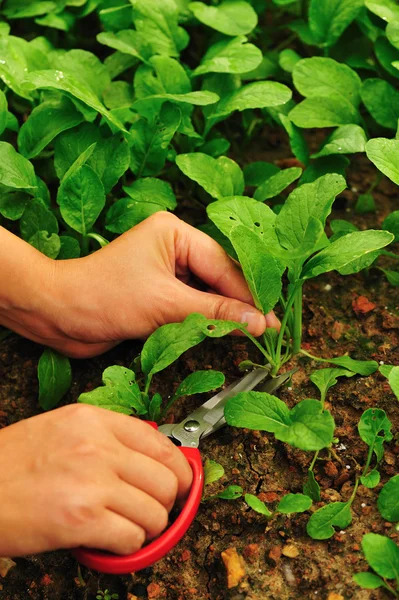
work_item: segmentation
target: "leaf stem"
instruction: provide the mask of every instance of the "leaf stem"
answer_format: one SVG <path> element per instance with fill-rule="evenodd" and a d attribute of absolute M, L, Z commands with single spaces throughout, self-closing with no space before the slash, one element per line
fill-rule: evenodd
<path fill-rule="evenodd" d="M 281 359 L 281 352 L 283 339 L 287 323 L 291 309 L 295 300 L 296 292 L 298 288 L 299 283 L 296 283 L 290 296 L 287 302 L 284 316 L 282 322 L 277 344 L 276 353 L 276 361 L 274 369 L 272 374 L 276 375 L 280 367 Z"/>
<path fill-rule="evenodd" d="M 349 506 L 351 506 L 355 498 L 359 484 L 360 480 L 360 478 L 357 478 L 356 480 L 354 489 L 350 498 L 348 502 Z"/>
<path fill-rule="evenodd" d="M 270 364 L 274 365 L 275 363 L 272 358 L 262 345 L 257 341 L 255 337 L 251 334 L 244 328 L 243 328 L 239 330 L 241 330 L 253 343 L 263 355 L 267 360 Z"/>
<path fill-rule="evenodd" d="M 89 243 L 89 237 L 88 239 L 87 235 L 81 235 L 81 243 L 82 257 L 84 257 L 88 255 L 90 250 Z"/>
<path fill-rule="evenodd" d="M 363 470 L 361 477 L 365 477 L 369 468 L 373 453 L 375 444 L 375 439 L 372 444 L 370 446 L 368 452 L 366 463 Z"/>
<path fill-rule="evenodd" d="M 295 293 L 294 304 L 294 321 L 292 334 L 293 342 L 293 348 L 292 350 L 294 355 L 299 353 L 301 348 L 302 334 L 302 285 L 299 286 Z"/>
<path fill-rule="evenodd" d="M 316 451 L 313 458 L 311 463 L 308 469 L 309 471 L 313 471 L 313 469 L 317 460 L 318 456 L 320 451 Z"/>

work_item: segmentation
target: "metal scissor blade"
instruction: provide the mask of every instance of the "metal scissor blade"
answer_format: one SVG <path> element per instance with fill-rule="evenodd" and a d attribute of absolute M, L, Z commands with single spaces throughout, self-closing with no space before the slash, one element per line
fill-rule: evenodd
<path fill-rule="evenodd" d="M 159 431 L 179 442 L 182 446 L 198 447 L 200 439 L 214 432 L 225 424 L 224 415 L 224 407 L 229 399 L 241 392 L 252 390 L 268 376 L 271 368 L 257 369 L 249 373 L 214 396 L 194 411 L 180 423 L 176 425 L 164 425 L 159 427 Z"/>
<path fill-rule="evenodd" d="M 268 379 L 264 384 L 258 386 L 257 391 L 264 392 L 271 394 L 275 392 L 285 383 L 291 378 L 294 373 L 298 371 L 298 368 L 295 368 L 277 377 Z"/>

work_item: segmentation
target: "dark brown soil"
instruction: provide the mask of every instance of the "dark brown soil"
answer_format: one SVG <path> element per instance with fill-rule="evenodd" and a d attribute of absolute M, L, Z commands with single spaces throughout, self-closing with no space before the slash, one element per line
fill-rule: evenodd
<path fill-rule="evenodd" d="M 376 406 L 384 409 L 393 423 L 394 439 L 387 447 L 381 466 L 382 483 L 373 491 L 360 487 L 353 506 L 353 524 L 326 542 L 315 542 L 306 535 L 307 513 L 290 517 L 280 515 L 269 521 L 247 508 L 243 501 L 212 500 L 202 504 L 197 517 L 186 537 L 168 556 L 153 567 L 127 577 L 107 576 L 82 568 L 79 581 L 77 562 L 65 551 L 15 560 L 17 564 L 0 582 L 0 600 L 93 600 L 98 589 L 109 589 L 123 600 L 139 598 L 221 600 L 291 600 L 298 599 L 347 600 L 386 599 L 386 592 L 361 590 L 352 580 L 353 573 L 367 568 L 359 546 L 364 533 L 372 531 L 385 534 L 399 541 L 395 525 L 383 521 L 375 507 L 380 486 L 398 472 L 399 406 L 385 379 L 378 373 L 368 378 L 355 377 L 338 383 L 329 393 L 328 404 L 335 418 L 339 444 L 335 457 L 322 453 L 315 470 L 322 489 L 322 501 L 313 510 L 330 501 L 350 498 L 356 474 L 365 461 L 367 450 L 357 433 L 357 422 L 364 409 Z M 350 353 L 353 358 L 371 358 L 389 364 L 399 364 L 399 290 L 389 285 L 377 269 L 373 268 L 367 272 L 344 278 L 336 274 L 320 277 L 306 286 L 304 308 L 304 345 L 314 354 L 326 357 Z M 295 450 L 277 441 L 269 434 L 226 428 L 202 444 L 202 456 L 220 462 L 225 469 L 225 477 L 205 491 L 210 495 L 233 483 L 241 485 L 247 493 L 258 494 L 272 510 L 285 493 L 301 491 L 311 454 Z M 38 413 L 36 367 L 42 348 L 13 335 L 0 345 L 0 427 Z M 257 359 L 256 351 L 241 337 L 205 342 L 158 377 L 156 384 L 164 395 L 169 395 L 185 375 L 198 369 L 212 368 L 224 371 L 229 382 L 240 376 L 237 364 L 246 357 Z M 364 192 L 376 175 L 364 158 L 360 157 L 350 169 L 349 188 L 338 202 L 333 218 L 349 219 L 362 228 L 380 227 L 384 217 L 397 207 L 395 186 L 384 179 L 375 193 L 377 214 L 355 216 L 353 209 L 358 194 Z M 73 386 L 65 401 L 74 402 L 80 393 L 100 384 L 102 370 L 111 364 L 128 364 L 139 350 L 139 343 L 127 343 L 99 359 L 73 362 Z M 317 397 L 317 390 L 307 377 L 317 365 L 302 357 L 297 362 L 301 366 L 290 387 L 281 391 L 281 398 L 291 406 L 304 398 Z M 237 588 L 228 589 L 221 552 L 232 547 L 244 558 L 246 574 Z M 247 156 L 246 160 L 274 160 L 288 156 L 278 142 L 272 144 L 269 135 L 263 153 Z M 352 308 L 357 296 L 366 296 L 377 308 L 364 315 L 358 314 Z M 176 420 L 205 399 L 197 397 L 176 406 L 172 418 Z M 299 553 L 294 559 L 284 556 L 284 547 L 293 543 Z"/>

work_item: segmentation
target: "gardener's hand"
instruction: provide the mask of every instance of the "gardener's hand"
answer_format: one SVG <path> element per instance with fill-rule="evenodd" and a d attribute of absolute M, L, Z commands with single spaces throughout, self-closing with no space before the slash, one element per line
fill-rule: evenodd
<path fill-rule="evenodd" d="M 0 556 L 16 556 L 64 548 L 83 546 L 107 550 L 119 554 L 127 554 L 138 550 L 146 540 L 159 535 L 167 525 L 169 512 L 178 496 L 183 498 L 190 488 L 192 477 L 191 468 L 182 454 L 165 436 L 139 420 L 87 405 L 71 405 L 42 415 L 19 422 L 0 431 L 0 479 L 1 499 L 0 522 Z"/>
<path fill-rule="evenodd" d="M 253 300 L 241 271 L 220 246 L 210 237 L 166 212 L 161 212 L 149 218 L 102 249 L 85 258 L 65 261 L 53 261 L 40 256 L 41 266 L 34 269 L 36 278 L 31 285 L 40 288 L 36 293 L 29 289 L 27 293 L 27 305 L 36 298 L 36 304 L 21 312 L 11 322 L 3 320 L 3 324 L 34 340 L 57 349 L 70 356 L 86 357 L 101 353 L 125 339 L 146 337 L 160 325 L 184 320 L 190 313 L 198 312 L 209 318 L 232 320 L 247 323 L 249 331 L 256 336 L 261 335 L 267 326 L 276 328 L 280 324 L 272 312 L 266 317 L 253 307 Z M 207 286 L 210 292 L 202 292 L 189 286 L 191 276 L 195 276 Z M 37 294 L 42 300 L 37 302 Z"/>

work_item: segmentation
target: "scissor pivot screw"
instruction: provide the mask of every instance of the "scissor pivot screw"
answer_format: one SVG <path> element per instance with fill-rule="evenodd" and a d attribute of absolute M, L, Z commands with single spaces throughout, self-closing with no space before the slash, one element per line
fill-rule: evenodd
<path fill-rule="evenodd" d="M 188 432 L 193 432 L 197 431 L 200 426 L 200 424 L 198 421 L 194 420 L 188 420 L 184 425 L 184 429 Z"/>

